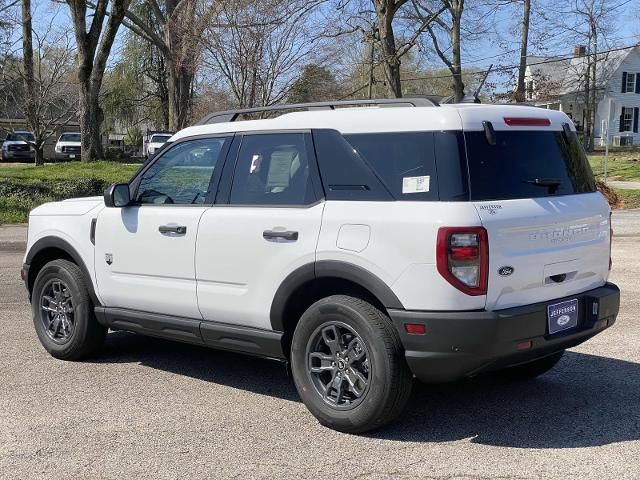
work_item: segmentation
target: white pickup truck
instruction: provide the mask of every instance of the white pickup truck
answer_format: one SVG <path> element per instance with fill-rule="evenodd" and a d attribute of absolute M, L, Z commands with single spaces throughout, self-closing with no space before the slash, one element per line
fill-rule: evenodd
<path fill-rule="evenodd" d="M 609 282 L 611 233 L 609 205 L 599 192 L 570 118 L 560 112 L 520 106 L 439 105 L 426 99 L 364 102 L 357 108 L 334 108 L 341 105 L 314 104 L 312 110 L 252 121 L 234 121 L 236 113 L 213 116 L 172 136 L 167 147 L 140 168 L 127 184 L 115 184 L 102 196 L 44 204 L 30 213 L 28 243 L 22 274 L 31 298 L 35 329 L 42 344 L 56 358 L 74 360 L 97 354 L 109 328 L 261 356 L 290 363 L 297 390 L 309 410 L 323 424 L 340 431 L 361 432 L 381 427 L 399 415 L 409 398 L 413 377 L 432 383 L 455 380 L 497 370 L 515 379 L 532 378 L 555 366 L 566 349 L 582 343 L 615 323 L 619 307 L 619 289 Z"/>
<path fill-rule="evenodd" d="M 164 132 L 162 133 L 155 133 L 150 135 L 145 141 L 143 145 L 143 153 L 145 158 L 152 156 L 171 138 L 172 134 Z"/>

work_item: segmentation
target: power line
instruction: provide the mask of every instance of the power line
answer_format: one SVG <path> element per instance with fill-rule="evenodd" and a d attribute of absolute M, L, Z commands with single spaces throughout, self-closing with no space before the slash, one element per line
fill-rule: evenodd
<path fill-rule="evenodd" d="M 574 54 L 566 54 L 566 55 L 553 58 L 538 62 L 526 64 L 528 66 L 533 66 L 553 63 L 562 62 L 573 58 Z M 451 78 L 451 74 L 446 75 L 423 77 L 418 77 L 402 78 L 402 81 L 425 80 L 430 80 Z M 598 52 L 598 55 L 602 55 L 614 52 L 631 49 L 640 46 L 640 44 L 633 45 L 605 50 Z M 504 66 L 491 69 L 491 72 L 510 71 L 520 67 L 518 63 L 517 65 Z M 488 69 L 483 70 L 478 70 L 471 72 L 465 72 L 469 75 L 477 75 L 489 73 Z"/>

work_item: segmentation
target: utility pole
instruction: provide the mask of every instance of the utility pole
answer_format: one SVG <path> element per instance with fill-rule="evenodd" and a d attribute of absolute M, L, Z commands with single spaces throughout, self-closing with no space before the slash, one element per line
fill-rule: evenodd
<path fill-rule="evenodd" d="M 368 91 L 368 99 L 372 99 L 373 93 L 373 86 L 375 82 L 374 73 L 375 48 L 376 34 L 376 30 L 375 25 L 372 29 L 370 37 L 369 60 L 369 68 Z"/>

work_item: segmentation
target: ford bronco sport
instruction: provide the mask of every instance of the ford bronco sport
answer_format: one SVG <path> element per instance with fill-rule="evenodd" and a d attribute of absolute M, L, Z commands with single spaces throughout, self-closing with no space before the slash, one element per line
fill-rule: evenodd
<path fill-rule="evenodd" d="M 173 135 L 167 148 L 142 166 L 128 184 L 115 184 L 101 197 L 68 200 L 39 206 L 30 213 L 28 243 L 22 274 L 31 298 L 35 329 L 44 347 L 57 359 L 77 360 L 97 353 L 109 328 L 288 361 L 302 401 L 322 424 L 344 432 L 362 432 L 380 427 L 399 415 L 409 398 L 413 377 L 427 383 L 448 382 L 498 369 L 514 379 L 532 378 L 552 368 L 567 350 L 613 325 L 619 308 L 619 289 L 607 281 L 610 269 L 610 208 L 596 186 L 572 122 L 564 113 L 524 106 L 444 105 L 425 99 L 365 102 L 355 108 L 335 108 L 337 104 L 298 105 L 296 111 L 268 119 L 239 121 L 243 111 L 216 113 Z"/>

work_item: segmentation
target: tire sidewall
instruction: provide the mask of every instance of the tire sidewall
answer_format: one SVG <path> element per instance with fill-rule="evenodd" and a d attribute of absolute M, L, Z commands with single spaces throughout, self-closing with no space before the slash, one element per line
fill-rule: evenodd
<path fill-rule="evenodd" d="M 302 400 L 314 416 L 324 425 L 340 430 L 361 429 L 363 425 L 372 424 L 379 416 L 381 411 L 387 403 L 390 392 L 391 365 L 384 342 L 368 320 L 353 307 L 339 302 L 331 302 L 319 301 L 311 306 L 302 316 L 294 334 L 291 353 L 292 371 L 295 385 Z M 334 409 L 323 400 L 314 385 L 307 370 L 306 353 L 307 345 L 311 337 L 322 324 L 332 321 L 340 321 L 352 328 L 366 345 L 369 355 L 370 373 L 368 390 L 363 401 L 351 409 L 346 410 Z"/>
<path fill-rule="evenodd" d="M 44 266 L 38 274 L 34 283 L 31 302 L 34 326 L 40 341 L 47 351 L 56 357 L 63 357 L 80 348 L 83 343 L 87 333 L 91 304 L 89 296 L 85 286 L 78 283 L 76 278 L 63 263 L 53 262 Z M 63 343 L 56 343 L 48 336 L 42 322 L 40 308 L 43 291 L 48 282 L 57 278 L 65 283 L 71 292 L 73 302 L 75 327 L 70 339 Z"/>

